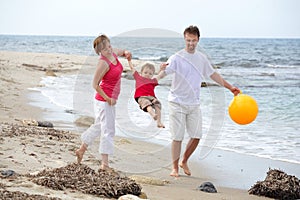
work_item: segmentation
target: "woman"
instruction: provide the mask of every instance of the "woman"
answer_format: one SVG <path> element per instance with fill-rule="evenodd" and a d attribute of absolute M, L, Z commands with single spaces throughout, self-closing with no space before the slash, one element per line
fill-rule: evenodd
<path fill-rule="evenodd" d="M 112 48 L 109 38 L 105 35 L 100 35 L 95 39 L 93 44 L 96 54 L 101 55 L 93 78 L 93 87 L 96 91 L 95 100 L 95 121 L 81 136 L 82 143 L 80 147 L 76 152 L 77 160 L 79 164 L 82 160 L 83 156 L 88 147 L 92 144 L 96 137 L 101 136 L 100 140 L 99 151 L 102 158 L 101 169 L 105 170 L 109 168 L 108 159 L 109 155 L 113 154 L 113 138 L 115 134 L 115 107 L 120 91 L 121 76 L 123 69 L 123 65 L 118 61 L 118 56 L 122 56 L 129 60 L 131 59 L 131 54 L 129 51 Z"/>

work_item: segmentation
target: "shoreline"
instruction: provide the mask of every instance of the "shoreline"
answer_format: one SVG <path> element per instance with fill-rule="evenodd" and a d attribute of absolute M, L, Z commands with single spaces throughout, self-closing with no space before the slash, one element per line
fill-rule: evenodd
<path fill-rule="evenodd" d="M 291 175 L 294 175 L 300 178 L 300 172 L 296 170 L 300 165 L 297 163 L 269 158 L 256 156 L 219 148 L 214 148 L 210 150 L 206 150 L 206 152 L 211 152 L 204 158 L 201 156 L 200 151 L 205 148 L 200 144 L 197 150 L 191 158 L 191 162 L 193 163 L 193 170 L 200 178 L 207 178 L 207 180 L 213 180 L 218 186 L 242 190 L 247 190 L 259 180 L 263 180 L 269 168 L 280 169 Z M 135 140 L 139 142 L 148 143 L 155 145 L 159 145 L 159 149 L 167 148 L 166 154 L 170 154 L 170 141 L 161 141 L 155 138 L 136 138 L 121 133 L 121 131 L 117 127 L 116 138 L 120 140 L 124 139 Z M 89 127 L 81 126 L 77 126 L 68 120 L 68 123 L 62 120 L 60 121 L 56 121 L 55 126 L 56 128 L 80 133 L 86 130 Z M 52 111 L 51 107 L 61 108 L 55 105 L 51 105 L 50 108 L 48 107 L 47 112 L 43 111 L 44 113 L 40 119 L 53 122 L 55 118 L 50 117 L 58 113 L 55 108 Z M 62 116 L 66 115 L 69 119 L 73 117 L 75 122 L 75 118 L 71 113 L 67 113 L 62 109 L 59 115 Z M 200 171 L 197 166 L 203 164 L 203 166 L 199 166 L 200 169 L 204 169 L 209 172 L 207 176 Z M 234 177 L 240 177 L 245 181 L 236 182 Z M 255 166 L 246 164 L 254 162 L 258 164 Z M 166 166 L 161 166 L 160 169 L 170 166 L 165 163 Z M 43 117 L 45 113 L 49 117 L 43 118 Z M 140 172 L 134 172 L 140 175 Z M 251 174 L 250 178 L 248 177 L 249 173 Z M 93 150 L 97 153 L 97 149 Z M 135 154 L 139 154 L 139 152 L 135 152 Z M 235 161 L 239 159 L 239 163 Z M 114 167 L 118 169 L 118 165 Z M 147 152 L 152 154 L 154 152 Z M 133 172 L 127 171 L 130 173 L 135 173 Z M 165 173 L 168 175 L 169 171 Z M 43 99 L 47 99 L 45 96 Z M 230 158 L 227 161 L 226 158 Z M 233 166 L 232 163 L 236 163 Z M 145 170 L 149 172 L 149 169 Z"/>
<path fill-rule="evenodd" d="M 194 161 L 198 158 L 192 158 L 191 168 L 193 175 L 189 177 L 183 175 L 179 179 L 175 179 L 169 176 L 170 168 L 170 152 L 168 144 L 163 148 L 156 144 L 152 144 L 142 141 L 127 139 L 120 137 L 116 137 L 116 146 L 117 152 L 112 158 L 112 167 L 127 173 L 128 174 L 134 174 L 137 170 L 141 170 L 141 174 L 169 181 L 171 183 L 164 186 L 142 185 L 144 190 L 150 199 L 184 199 L 182 195 L 191 195 L 191 199 L 197 199 L 202 196 L 203 199 L 269 199 L 267 198 L 249 195 L 247 191 L 249 183 L 244 186 L 247 188 L 238 189 L 233 185 L 226 186 L 225 181 L 238 184 L 240 178 L 250 176 L 257 180 L 251 184 L 253 185 L 257 181 L 263 180 L 268 169 L 263 170 L 267 165 L 277 166 L 285 166 L 281 163 L 264 161 L 264 165 L 254 163 L 260 163 L 264 160 L 256 157 L 246 156 L 219 150 L 213 150 L 206 159 L 200 161 L 201 165 Z M 84 56 L 57 54 L 6 52 L 0 51 L 1 59 L 1 83 L 3 88 L 1 94 L 1 107 L 4 112 L 1 111 L 0 122 L 18 123 L 23 119 L 35 119 L 42 120 L 44 114 L 50 111 L 46 109 L 41 109 L 31 104 L 27 96 L 29 92 L 27 88 L 38 87 L 42 76 L 45 76 L 46 71 L 41 71 L 31 66 L 49 66 L 44 68 L 53 70 L 58 75 L 66 73 L 76 73 L 81 65 L 85 65 L 86 61 Z M 210 181 L 217 187 L 218 193 L 210 194 L 194 190 L 204 181 Z M 74 152 L 71 157 L 69 151 L 61 153 L 60 165 L 74 161 Z M 91 151 L 92 156 L 85 156 L 88 158 L 84 163 L 95 167 L 99 164 L 95 160 L 97 152 L 97 148 Z M 14 164 L 7 160 L 6 153 L 3 149 L 8 147 L 1 147 L 1 159 L 5 159 L 8 164 L 9 168 L 18 167 L 18 164 Z M 45 160 L 41 160 L 44 166 L 54 166 L 48 164 Z M 80 135 L 77 131 L 78 141 L 78 146 L 80 143 L 79 139 Z M 65 127 L 58 126 L 59 129 L 65 129 L 68 125 Z M 8 168 L 1 165 L 1 169 Z M 256 169 L 255 176 L 251 176 Z M 26 67 L 22 64 L 31 64 Z M 39 165 L 38 170 L 44 167 Z M 25 166 L 24 171 L 29 170 Z"/>

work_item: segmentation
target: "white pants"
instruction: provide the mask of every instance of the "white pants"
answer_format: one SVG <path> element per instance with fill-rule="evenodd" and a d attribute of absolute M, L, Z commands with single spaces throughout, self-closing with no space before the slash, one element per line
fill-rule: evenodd
<path fill-rule="evenodd" d="M 94 124 L 89 127 L 86 131 L 82 133 L 81 138 L 82 142 L 83 142 L 89 146 L 91 146 L 93 143 L 96 137 L 101 136 L 100 140 L 99 149 L 100 154 L 113 154 L 113 147 L 114 149 L 113 139 L 115 135 L 115 106 L 111 106 L 106 102 L 95 100 L 94 105 L 95 119 Z"/>

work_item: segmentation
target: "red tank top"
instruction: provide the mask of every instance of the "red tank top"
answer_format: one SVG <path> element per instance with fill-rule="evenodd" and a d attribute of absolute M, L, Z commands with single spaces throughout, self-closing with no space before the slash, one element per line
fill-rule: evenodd
<path fill-rule="evenodd" d="M 119 61 L 116 54 L 113 54 L 117 62 L 116 64 L 111 63 L 106 57 L 102 56 L 100 56 L 100 59 L 105 61 L 109 65 L 109 69 L 103 77 L 99 85 L 101 89 L 105 92 L 107 96 L 114 99 L 118 99 L 118 97 L 120 93 L 121 79 L 121 75 L 123 70 L 123 66 L 122 65 Z M 105 101 L 105 100 L 102 96 L 97 93 L 96 92 L 95 99 L 96 99 L 100 101 Z"/>

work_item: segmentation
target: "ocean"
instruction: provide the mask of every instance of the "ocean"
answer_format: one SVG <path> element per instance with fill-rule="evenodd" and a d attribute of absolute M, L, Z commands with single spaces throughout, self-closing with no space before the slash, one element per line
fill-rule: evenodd
<path fill-rule="evenodd" d="M 230 92 L 222 88 L 213 86 L 202 88 L 201 95 L 201 104 L 203 120 L 203 139 L 199 145 L 236 152 L 249 155 L 300 164 L 300 39 L 270 39 L 236 38 L 200 38 L 199 50 L 205 53 L 216 67 L 218 72 L 228 81 L 241 89 L 243 93 L 251 96 L 255 99 L 259 107 L 259 112 L 255 121 L 247 125 L 238 125 L 230 119 L 227 108 L 233 97 Z M 34 106 L 49 107 L 57 112 L 61 111 L 60 115 L 54 112 L 49 114 L 45 119 L 59 121 L 68 124 L 67 128 L 74 128 L 73 121 L 79 116 L 87 115 L 93 116 L 92 102 L 93 96 L 93 91 L 91 87 L 92 74 L 79 73 L 75 75 L 56 77 L 47 77 L 42 80 L 43 88 L 31 88 L 32 92 L 29 96 Z M 118 102 L 117 109 L 117 134 L 144 140 L 153 140 L 162 144 L 170 142 L 168 130 L 168 110 L 167 97 L 170 79 L 162 79 L 162 84 L 156 88 L 156 92 L 163 105 L 163 120 L 167 129 L 158 129 L 148 115 L 140 111 L 132 98 L 134 89 L 132 80 L 122 79 L 121 95 L 126 95 L 124 102 Z M 92 46 L 93 37 L 53 36 L 24 36 L 0 35 L 0 50 L 35 52 L 60 53 L 95 56 Z M 151 38 L 133 37 L 129 38 L 111 37 L 112 47 L 125 48 L 131 51 L 134 59 L 149 60 L 158 63 L 165 61 L 171 55 L 185 46 L 182 38 Z M 203 151 L 199 157 L 202 159 L 209 155 L 209 151 Z"/>

